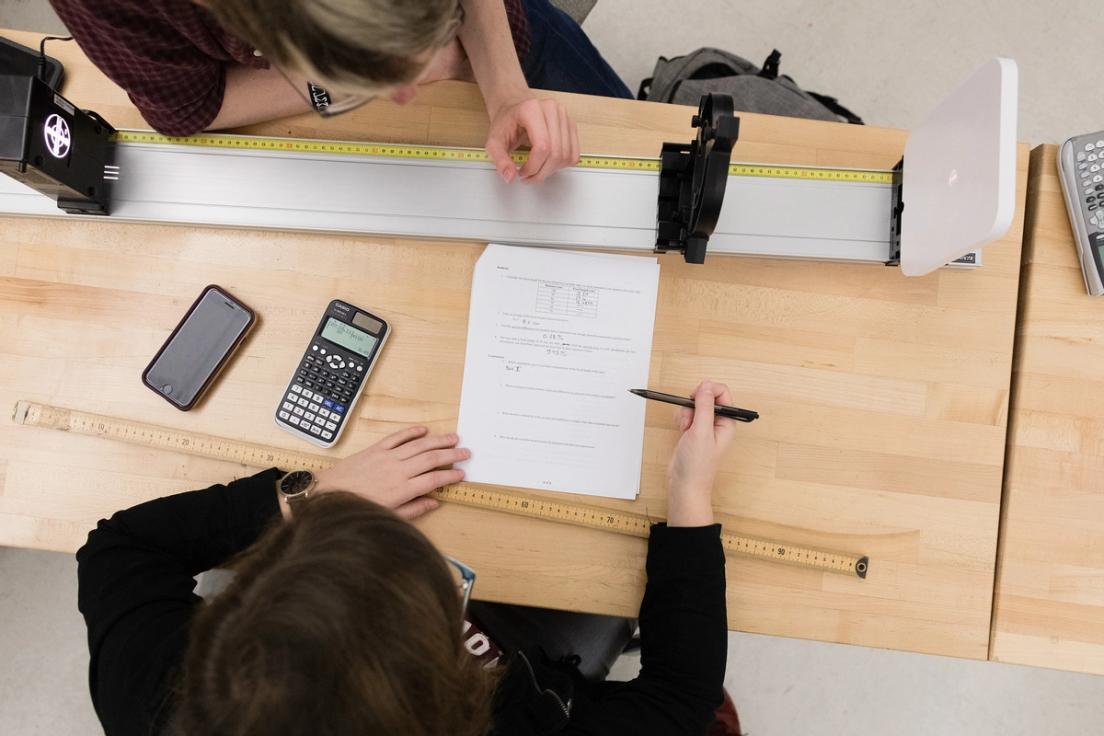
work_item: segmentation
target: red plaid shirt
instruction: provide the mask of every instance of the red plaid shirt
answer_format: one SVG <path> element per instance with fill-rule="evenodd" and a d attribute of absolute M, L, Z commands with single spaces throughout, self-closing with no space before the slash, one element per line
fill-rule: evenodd
<path fill-rule="evenodd" d="M 188 0 L 50 0 L 53 7 L 90 60 L 124 90 L 151 126 L 163 134 L 181 136 L 204 130 L 216 117 L 222 105 L 226 66 L 234 63 L 265 69 L 269 64 L 255 53 L 252 45 L 222 29 L 208 11 Z M 519 59 L 524 59 L 528 53 L 530 40 L 527 19 L 520 0 L 504 0 Z"/>

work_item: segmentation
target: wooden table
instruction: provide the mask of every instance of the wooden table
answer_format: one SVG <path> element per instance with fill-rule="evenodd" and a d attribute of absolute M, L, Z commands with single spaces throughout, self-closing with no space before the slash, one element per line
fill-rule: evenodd
<path fill-rule="evenodd" d="M 733 629 L 984 659 L 987 653 L 1022 227 L 1019 216 L 1006 238 L 988 249 L 981 270 L 948 270 L 908 280 L 893 268 L 724 257 L 698 267 L 664 256 L 651 372 L 653 388 L 685 392 L 702 376 L 730 383 L 741 404 L 761 411 L 761 421 L 743 428 L 720 473 L 714 502 L 730 530 L 870 555 L 872 568 L 867 581 L 729 558 L 729 623 Z M 462 372 L 470 281 L 481 244 L 140 225 L 104 221 L 1 219 L 0 229 L 0 407 L 24 398 L 287 447 L 305 447 L 271 425 L 274 406 L 326 302 L 337 295 L 379 311 L 394 323 L 395 331 L 336 455 L 348 453 L 407 423 L 423 422 L 440 431 L 455 427 Z M 73 551 L 98 518 L 126 505 L 241 475 L 242 467 L 10 425 L 0 424 L 0 542 Z M 420 524 L 438 544 L 478 569 L 480 597 L 570 609 L 635 614 L 644 582 L 642 541 L 460 508 L 442 508 Z M 201 407 L 183 415 L 140 385 L 140 371 L 204 284 L 226 286 L 262 315 L 259 327 Z M 478 94 L 469 84 L 442 83 L 427 89 L 406 109 L 382 102 L 327 122 L 308 116 L 254 127 L 253 133 L 482 145 L 487 124 Z M 745 115 L 737 157 L 749 161 L 889 168 L 903 151 L 904 131 Z M 690 140 L 690 108 L 558 94 L 577 119 L 584 152 L 655 156 L 663 140 Z M 122 127 L 143 125 L 123 94 L 91 68 L 72 44 L 52 46 L 69 68 L 68 96 Z M 662 514 L 665 465 L 678 435 L 669 406 L 648 406 L 641 497 L 632 507 Z M 1022 213 L 1027 174 L 1027 149 L 1021 149 L 1017 211 Z M 28 44 L 31 34 L 3 33 Z"/>
<path fill-rule="evenodd" d="M 1048 144 L 1032 151 L 1013 400 L 991 653 L 994 660 L 1104 674 L 1104 299 L 1087 296 L 1056 168 L 1057 147 Z"/>

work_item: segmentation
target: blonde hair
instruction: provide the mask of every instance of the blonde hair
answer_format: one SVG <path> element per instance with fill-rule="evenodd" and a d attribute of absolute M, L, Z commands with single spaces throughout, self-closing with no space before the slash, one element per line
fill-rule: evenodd
<path fill-rule="evenodd" d="M 425 53 L 444 44 L 457 26 L 459 0 L 208 0 L 206 6 L 224 29 L 252 43 L 276 66 L 301 73 L 315 82 L 351 93 L 374 94 L 384 87 L 413 82 L 426 65 Z"/>

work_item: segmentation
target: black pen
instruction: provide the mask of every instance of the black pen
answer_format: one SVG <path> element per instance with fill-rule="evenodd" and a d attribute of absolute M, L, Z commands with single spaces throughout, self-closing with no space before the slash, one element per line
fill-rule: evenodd
<path fill-rule="evenodd" d="M 654 400 L 693 409 L 696 405 L 692 399 L 660 392 L 643 389 L 630 389 L 630 393 L 640 396 L 646 399 Z M 759 414 L 754 411 L 723 405 L 714 405 L 714 411 L 715 415 L 732 419 L 743 422 L 751 422 L 759 418 Z"/>

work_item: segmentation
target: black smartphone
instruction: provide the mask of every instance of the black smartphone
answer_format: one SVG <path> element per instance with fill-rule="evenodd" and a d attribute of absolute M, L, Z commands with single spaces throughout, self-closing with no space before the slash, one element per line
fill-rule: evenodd
<path fill-rule="evenodd" d="M 204 289 L 142 374 L 143 383 L 178 409 L 186 411 L 194 407 L 256 322 L 256 315 L 250 308 L 217 285 L 209 285 Z"/>

